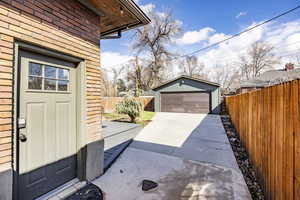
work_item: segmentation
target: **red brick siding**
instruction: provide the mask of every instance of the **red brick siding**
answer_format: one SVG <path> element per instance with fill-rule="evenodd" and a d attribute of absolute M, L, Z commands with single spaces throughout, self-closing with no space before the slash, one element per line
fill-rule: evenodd
<path fill-rule="evenodd" d="M 50 24 L 58 29 L 68 32 L 80 37 L 94 42 L 98 42 L 100 38 L 100 18 L 95 14 L 82 5 L 78 1 L 72 0 L 3 0 L 6 2 L 6 6 L 10 6 L 10 7 L 15 9 L 22 14 L 27 15 L 34 17 L 42 22 Z"/>
<path fill-rule="evenodd" d="M 87 138 L 89 142 L 102 138 L 101 131 L 101 112 L 102 80 L 101 82 L 102 73 L 99 68 L 100 64 L 100 49 L 99 45 L 100 25 L 100 18 L 85 8 L 75 0 L 0 0 L 0 171 L 10 167 L 12 158 L 12 138 L 13 132 L 12 128 L 13 98 L 13 74 L 14 42 L 16 39 L 41 46 L 71 55 L 85 59 L 86 63 L 87 99 L 87 124 L 88 132 Z"/>

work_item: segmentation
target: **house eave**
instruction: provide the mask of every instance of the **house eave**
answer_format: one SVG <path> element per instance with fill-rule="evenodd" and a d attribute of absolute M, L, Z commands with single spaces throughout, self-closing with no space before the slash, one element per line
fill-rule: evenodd
<path fill-rule="evenodd" d="M 119 0 L 121 3 L 122 4 L 136 16 L 140 21 L 141 22 L 145 25 L 151 22 L 151 20 L 141 8 L 132 0 Z"/>
<path fill-rule="evenodd" d="M 119 0 L 122 5 L 133 15 L 138 19 L 138 22 L 134 23 L 130 23 L 104 32 L 101 32 L 101 36 L 104 36 L 113 34 L 120 31 L 126 31 L 146 25 L 150 23 L 152 21 L 133 0 Z"/>
<path fill-rule="evenodd" d="M 130 19 L 126 18 L 122 20 L 122 16 L 119 16 L 121 21 L 120 20 L 121 23 L 109 26 L 104 25 L 102 26 L 101 24 L 101 30 L 104 29 L 106 30 L 100 31 L 101 36 L 105 36 L 110 35 L 117 33 L 121 31 L 123 32 L 132 29 L 149 24 L 151 21 L 149 17 L 142 10 L 133 0 L 115 0 L 119 3 L 115 4 L 114 4 L 117 9 L 114 10 L 120 9 L 119 8 L 119 6 L 125 10 L 121 12 L 126 12 L 130 17 Z M 106 17 L 108 18 L 111 16 L 112 10 L 108 11 L 101 7 L 99 2 L 95 3 L 87 0 L 78 0 L 80 3 L 89 9 L 96 14 L 102 17 Z M 102 27 L 107 27 L 105 28 Z"/>

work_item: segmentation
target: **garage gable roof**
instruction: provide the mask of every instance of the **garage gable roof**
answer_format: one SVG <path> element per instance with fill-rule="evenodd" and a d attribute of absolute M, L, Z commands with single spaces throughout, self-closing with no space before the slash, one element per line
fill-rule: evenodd
<path fill-rule="evenodd" d="M 159 89 L 164 86 L 168 84 L 178 80 L 181 79 L 187 79 L 199 82 L 204 83 L 218 87 L 220 87 L 220 84 L 213 82 L 202 79 L 196 78 L 190 76 L 184 75 L 182 75 L 174 79 L 168 81 L 156 87 L 152 88 L 152 90 L 156 90 Z"/>

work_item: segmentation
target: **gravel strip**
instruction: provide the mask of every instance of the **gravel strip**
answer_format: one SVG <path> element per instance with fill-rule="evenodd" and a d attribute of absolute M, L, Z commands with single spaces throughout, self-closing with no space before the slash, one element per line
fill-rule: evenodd
<path fill-rule="evenodd" d="M 248 154 L 242 144 L 236 131 L 236 130 L 232 124 L 231 121 L 230 117 L 227 115 L 221 115 L 222 122 L 229 140 L 235 156 L 240 169 L 243 175 L 250 192 L 253 200 L 263 200 L 265 199 L 263 191 L 257 179 L 257 176 L 253 166 L 249 159 Z"/>

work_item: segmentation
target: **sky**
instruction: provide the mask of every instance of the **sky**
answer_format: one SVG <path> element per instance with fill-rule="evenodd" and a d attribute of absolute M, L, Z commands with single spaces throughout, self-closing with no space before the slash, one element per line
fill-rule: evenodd
<path fill-rule="evenodd" d="M 213 43 L 217 42 L 243 30 L 300 5 L 300 0 L 217 0 L 135 0 L 138 4 L 146 13 L 151 10 L 161 13 L 171 10 L 176 20 L 181 23 L 182 29 L 182 34 L 175 39 L 171 50 L 183 54 L 189 53 Z M 266 41 L 274 46 L 274 53 L 283 57 L 284 62 L 290 62 L 295 60 L 295 53 L 300 50 L 300 9 L 295 11 L 243 35 L 208 50 L 196 54 L 201 62 L 205 64 L 207 70 L 213 70 L 217 63 L 229 64 L 238 60 L 241 55 L 245 54 L 249 46 L 256 41 Z M 118 68 L 123 63 L 131 59 L 133 54 L 130 45 L 133 41 L 134 30 L 123 33 L 122 39 L 112 40 L 101 40 L 101 49 L 102 67 L 108 71 L 112 68 Z"/>

